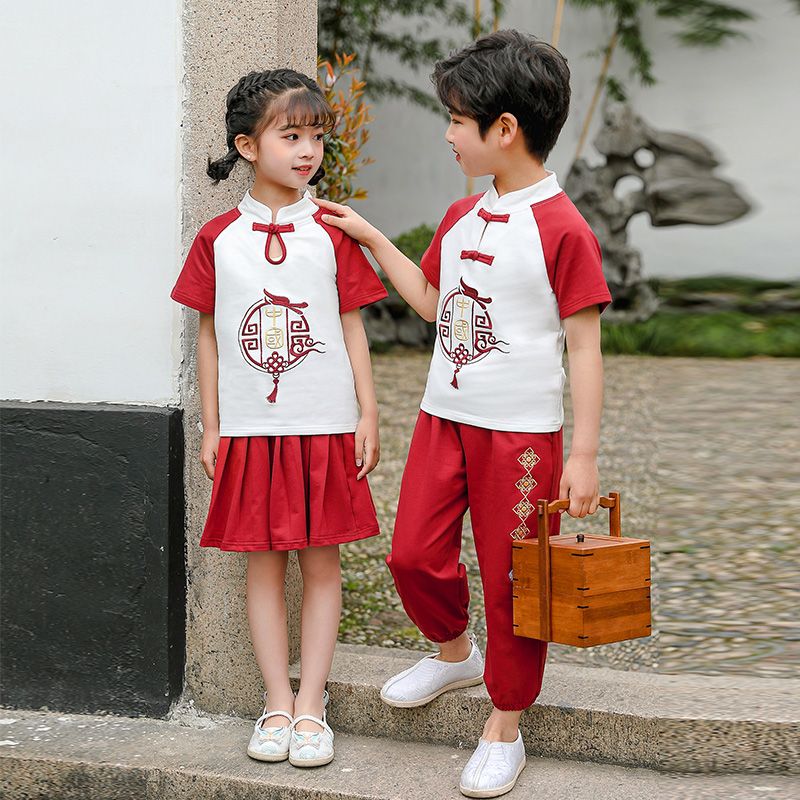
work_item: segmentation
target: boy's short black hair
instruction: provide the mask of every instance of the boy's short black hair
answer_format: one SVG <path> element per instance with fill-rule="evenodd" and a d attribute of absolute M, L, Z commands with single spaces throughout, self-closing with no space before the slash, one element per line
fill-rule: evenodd
<path fill-rule="evenodd" d="M 503 112 L 511 113 L 516 117 L 522 130 L 528 151 L 543 162 L 554 146 L 568 115 L 570 96 L 570 72 L 566 60 L 558 50 L 536 37 L 513 30 L 502 30 L 482 37 L 467 47 L 436 63 L 431 77 L 440 100 L 450 111 L 476 120 L 482 138 Z"/>

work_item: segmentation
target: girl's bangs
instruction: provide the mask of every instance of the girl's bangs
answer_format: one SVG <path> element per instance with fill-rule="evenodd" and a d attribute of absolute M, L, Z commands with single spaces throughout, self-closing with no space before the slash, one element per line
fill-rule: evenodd
<path fill-rule="evenodd" d="M 322 127 L 326 133 L 330 133 L 336 125 L 336 117 L 334 112 L 323 95 L 306 89 L 287 92 L 276 98 L 270 105 L 268 117 L 264 122 L 265 127 L 284 115 L 286 119 L 282 127 Z"/>

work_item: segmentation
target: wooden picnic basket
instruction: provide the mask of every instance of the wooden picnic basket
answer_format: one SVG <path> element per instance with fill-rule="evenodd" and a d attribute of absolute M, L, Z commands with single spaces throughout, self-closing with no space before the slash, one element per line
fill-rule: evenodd
<path fill-rule="evenodd" d="M 549 535 L 549 518 L 551 514 L 569 507 L 569 500 L 539 500 L 537 504 L 538 538 L 517 541 L 512 545 L 513 611 L 515 635 L 580 647 L 586 647 L 649 636 L 651 632 L 650 574 L 650 542 L 645 539 L 623 537 L 621 533 L 620 494 L 612 491 L 608 497 L 600 497 L 600 506 L 609 509 L 610 536 L 590 534 Z"/>

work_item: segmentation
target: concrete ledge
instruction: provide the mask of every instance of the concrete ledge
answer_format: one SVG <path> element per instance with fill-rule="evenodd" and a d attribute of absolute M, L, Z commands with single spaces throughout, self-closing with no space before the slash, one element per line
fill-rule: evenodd
<path fill-rule="evenodd" d="M 800 774 L 800 680 L 664 675 L 548 663 L 542 692 L 535 706 L 523 716 L 522 731 L 530 755 L 610 763 L 669 771 L 731 773 L 738 772 Z M 338 646 L 329 684 L 331 699 L 330 721 L 335 729 L 360 735 L 473 747 L 491 707 L 484 686 L 448 693 L 421 709 L 393 709 L 380 702 L 379 689 L 386 679 L 422 657 L 420 653 L 371 647 Z"/>
<path fill-rule="evenodd" d="M 418 743 L 407 743 L 336 734 L 337 757 L 330 766 L 313 770 L 298 770 L 287 764 L 265 764 L 252 761 L 243 753 L 253 723 L 231 718 L 178 714 L 172 721 L 104 716 L 85 716 L 3 710 L 0 728 L 0 793 L 4 800 L 182 800 L 402 800 L 457 800 L 459 775 L 471 751 Z M 549 800 L 639 800 L 702 799 L 751 800 L 754 796 L 780 800 L 790 800 L 794 786 L 787 776 L 680 776 L 623 767 L 531 758 L 512 796 L 519 799 L 545 796 Z"/>

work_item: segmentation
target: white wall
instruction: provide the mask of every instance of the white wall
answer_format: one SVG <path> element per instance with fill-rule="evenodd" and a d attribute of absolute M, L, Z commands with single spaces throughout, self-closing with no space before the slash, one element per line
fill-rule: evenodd
<path fill-rule="evenodd" d="M 747 7 L 758 11 L 759 20 L 743 27 L 749 38 L 709 51 L 681 47 L 671 35 L 675 29 L 669 21 L 646 16 L 645 35 L 653 51 L 658 85 L 644 89 L 629 82 L 633 107 L 655 128 L 685 132 L 707 139 L 724 161 L 717 174 L 738 183 L 754 207 L 749 217 L 720 227 L 651 228 L 645 216 L 638 216 L 629 227 L 631 243 L 642 251 L 647 276 L 684 276 L 722 273 L 800 279 L 797 226 L 800 215 L 800 173 L 797 150 L 800 134 L 800 104 L 798 100 L 800 18 L 787 0 L 765 0 Z M 423 222 L 436 224 L 452 200 L 465 194 L 465 180 L 443 138 L 446 122 L 403 101 L 388 101 L 375 105 L 369 154 L 377 161 L 362 172 L 360 184 L 369 190 L 368 200 L 355 206 L 392 236 Z M 585 54 L 607 43 L 611 24 L 596 12 L 586 12 L 567 4 L 559 46 L 568 58 L 572 73 L 572 112 L 548 164 L 563 179 L 572 160 L 600 61 Z M 510 0 L 502 27 L 518 27 L 549 41 L 555 4 Z M 623 77 L 627 74 L 626 60 L 617 54 L 613 72 Z M 415 80 L 423 88 L 430 88 L 427 68 Z M 476 191 L 486 188 L 486 181 L 477 181 Z M 591 147 L 585 155 L 596 159 Z"/>
<path fill-rule="evenodd" d="M 176 371 L 180 359 L 178 313 L 168 296 L 179 262 L 180 22 L 178 0 L 64 2 L 31 0 L 4 6 L 2 51 L 3 103 L 0 112 L 3 145 L 2 252 L 3 291 L 0 306 L 2 336 L 0 397 L 5 399 L 150 403 L 162 405 L 177 399 Z"/>

